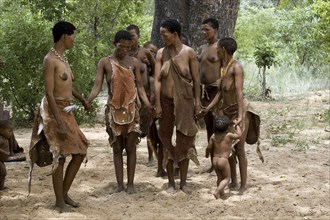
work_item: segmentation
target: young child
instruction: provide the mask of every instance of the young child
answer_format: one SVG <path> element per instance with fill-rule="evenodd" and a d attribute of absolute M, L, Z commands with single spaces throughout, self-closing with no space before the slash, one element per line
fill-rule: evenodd
<path fill-rule="evenodd" d="M 224 188 L 229 184 L 230 178 L 230 166 L 228 160 L 231 151 L 231 147 L 234 140 L 241 138 L 241 129 L 239 125 L 235 126 L 236 133 L 230 132 L 231 124 L 230 120 L 226 115 L 220 116 L 215 118 L 214 123 L 214 134 L 210 138 L 208 145 L 206 149 L 206 158 L 208 158 L 212 149 L 214 150 L 214 155 L 212 159 L 212 163 L 217 175 L 217 188 L 213 195 L 218 199 L 224 195 Z"/>
<path fill-rule="evenodd" d="M 11 134 L 11 125 L 9 121 L 7 120 L 0 120 L 0 190 L 6 189 L 5 188 L 4 184 L 6 175 L 7 174 L 5 165 L 4 163 L 7 159 L 10 153 L 9 150 L 9 144 L 8 139 L 10 138 Z"/>

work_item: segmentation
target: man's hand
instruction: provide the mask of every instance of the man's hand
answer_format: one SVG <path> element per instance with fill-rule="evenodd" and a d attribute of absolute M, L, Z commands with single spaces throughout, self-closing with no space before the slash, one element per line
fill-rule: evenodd
<path fill-rule="evenodd" d="M 200 119 L 204 117 L 204 116 L 208 114 L 209 110 L 206 108 L 202 108 L 202 110 L 201 108 L 197 114 L 197 119 Z"/>
<path fill-rule="evenodd" d="M 93 112 L 92 111 L 92 104 L 93 103 L 89 102 L 86 98 L 83 104 L 84 107 L 86 112 L 89 113 Z"/>
<path fill-rule="evenodd" d="M 162 116 L 162 110 L 161 106 L 157 106 L 154 108 L 155 112 L 155 118 L 161 118 Z"/>

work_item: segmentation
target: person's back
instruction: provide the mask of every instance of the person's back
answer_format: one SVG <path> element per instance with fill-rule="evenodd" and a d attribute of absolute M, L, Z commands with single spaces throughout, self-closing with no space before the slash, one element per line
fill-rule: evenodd
<path fill-rule="evenodd" d="M 224 196 L 224 188 L 229 184 L 230 180 L 230 167 L 228 159 L 230 155 L 231 150 L 231 146 L 234 140 L 241 138 L 241 130 L 239 126 L 234 127 L 237 129 L 235 133 L 230 132 L 231 127 L 231 123 L 230 119 L 226 116 L 221 116 L 214 119 L 214 129 L 215 133 L 211 137 L 207 148 L 206 149 L 206 157 L 208 157 L 213 148 L 214 155 L 212 157 L 212 161 L 213 167 L 217 175 L 217 184 L 218 186 L 216 190 L 213 194 L 217 200 L 220 196 Z"/>

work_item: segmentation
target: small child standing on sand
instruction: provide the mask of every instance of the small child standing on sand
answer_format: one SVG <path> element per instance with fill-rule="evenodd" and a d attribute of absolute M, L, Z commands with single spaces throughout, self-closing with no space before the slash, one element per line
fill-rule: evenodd
<path fill-rule="evenodd" d="M 214 123 L 214 134 L 210 138 L 208 145 L 206 149 L 206 158 L 208 158 L 212 149 L 214 150 L 214 155 L 212 159 L 212 163 L 217 175 L 217 189 L 213 194 L 217 200 L 224 195 L 224 188 L 229 184 L 230 180 L 230 166 L 228 161 L 229 155 L 230 157 L 231 148 L 233 141 L 240 138 L 242 133 L 240 126 L 235 125 L 236 133 L 230 132 L 231 125 L 230 127 L 231 122 L 229 118 L 225 116 L 220 116 L 215 118 Z"/>

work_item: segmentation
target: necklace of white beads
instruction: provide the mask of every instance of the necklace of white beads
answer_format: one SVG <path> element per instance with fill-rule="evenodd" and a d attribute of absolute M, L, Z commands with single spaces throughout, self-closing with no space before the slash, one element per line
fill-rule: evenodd
<path fill-rule="evenodd" d="M 62 58 L 54 48 L 51 48 L 51 50 L 54 54 L 56 56 L 63 62 L 66 63 L 68 63 L 68 61 L 66 57 L 64 55 Z"/>

